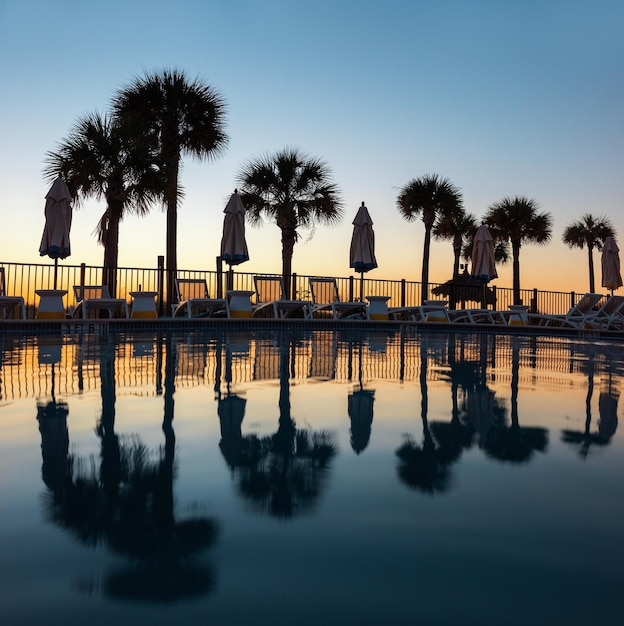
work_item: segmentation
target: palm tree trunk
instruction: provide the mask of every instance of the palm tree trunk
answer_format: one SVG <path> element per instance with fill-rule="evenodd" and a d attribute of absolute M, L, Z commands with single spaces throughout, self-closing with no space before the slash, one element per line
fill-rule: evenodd
<path fill-rule="evenodd" d="M 177 274 L 177 204 L 178 188 L 179 156 L 170 165 L 167 174 L 168 181 L 167 202 L 166 231 L 166 259 L 167 281 L 167 310 L 171 312 L 171 305 L 177 301 L 175 290 L 175 281 Z"/>
<path fill-rule="evenodd" d="M 116 281 L 118 261 L 119 233 L 119 227 L 121 216 L 123 209 L 123 203 L 118 200 L 111 200 L 108 204 L 108 210 L 109 216 L 104 244 L 103 285 L 107 285 L 109 293 L 112 298 L 116 298 Z"/>
<path fill-rule="evenodd" d="M 594 272 L 593 253 L 593 246 L 588 245 L 588 254 L 589 270 L 589 274 L 590 292 L 595 294 L 595 276 Z"/>
<path fill-rule="evenodd" d="M 425 235 L 423 249 L 422 279 L 421 281 L 422 285 L 422 303 L 429 298 L 429 258 L 430 254 L 431 232 L 433 223 L 429 224 L 425 224 Z"/>
<path fill-rule="evenodd" d="M 289 229 L 282 229 L 282 275 L 285 299 L 291 299 L 291 287 L 292 265 L 292 259 L 294 251 L 294 247 L 296 240 L 296 232 Z"/>
<path fill-rule="evenodd" d="M 514 304 L 518 305 L 522 304 L 520 293 L 520 266 L 519 261 L 520 247 L 521 247 L 519 242 L 512 242 L 513 266 L 513 296 Z"/>

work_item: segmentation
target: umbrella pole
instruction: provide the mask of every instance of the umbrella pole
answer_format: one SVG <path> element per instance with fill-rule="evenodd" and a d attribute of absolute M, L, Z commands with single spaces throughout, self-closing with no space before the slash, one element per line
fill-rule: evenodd
<path fill-rule="evenodd" d="M 364 300 L 364 278 L 363 280 L 364 273 L 360 271 L 360 301 L 363 302 Z"/>
<path fill-rule="evenodd" d="M 58 258 L 55 258 L 54 263 L 54 280 L 53 285 L 54 283 L 54 290 L 58 289 L 57 288 L 57 284 L 58 264 Z"/>

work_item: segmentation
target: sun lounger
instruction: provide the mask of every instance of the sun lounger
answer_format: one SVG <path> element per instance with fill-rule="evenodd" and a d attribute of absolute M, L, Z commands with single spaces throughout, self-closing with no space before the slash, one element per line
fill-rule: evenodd
<path fill-rule="evenodd" d="M 331 311 L 333 319 L 337 319 L 357 315 L 361 315 L 365 317 L 367 303 L 359 301 L 344 302 L 340 300 L 337 284 L 335 278 L 308 278 L 312 300 L 312 304 L 310 310 L 310 317 L 314 317 L 316 314 Z"/>
<path fill-rule="evenodd" d="M 291 317 L 302 317 L 305 319 L 310 319 L 310 302 L 302 300 L 293 300 L 285 299 L 283 281 L 281 277 L 259 276 L 254 276 L 254 281 L 256 296 L 256 304 L 253 310 L 253 317 L 273 317 L 277 319 L 281 319 Z"/>
<path fill-rule="evenodd" d="M 527 313 L 528 324 L 540 326 L 561 326 L 571 328 L 578 328 L 582 327 L 587 318 L 595 314 L 597 310 L 597 306 L 604 297 L 602 294 L 590 293 L 588 292 L 574 305 L 570 309 L 565 315 L 549 315 L 545 314 Z M 511 311 L 504 311 L 507 321 L 514 312 Z"/>
<path fill-rule="evenodd" d="M 620 330 L 624 328 L 624 296 L 612 295 L 603 303 L 601 307 L 594 312 L 585 316 L 582 325 L 583 328 L 592 328 L 608 330 Z"/>
<path fill-rule="evenodd" d="M 3 318 L 6 319 L 10 311 L 19 305 L 21 312 L 21 318 L 26 320 L 26 313 L 24 299 L 20 296 L 7 296 L 5 289 L 6 286 L 5 279 L 4 267 L 0 267 L 0 308 L 3 313 Z"/>
<path fill-rule="evenodd" d="M 185 313 L 187 318 L 191 318 L 193 310 L 201 312 L 200 315 L 209 317 L 218 311 L 225 311 L 227 317 L 230 317 L 228 299 L 216 298 L 210 298 L 207 284 L 205 279 L 176 279 L 175 282 L 178 300 L 178 304 L 174 307 L 173 314 L 174 318 L 180 314 Z"/>
<path fill-rule="evenodd" d="M 121 310 L 125 318 L 129 317 L 128 305 L 125 299 L 111 298 L 107 286 L 74 286 L 74 291 L 76 302 L 73 315 L 76 316 L 79 312 L 83 320 L 87 319 L 89 310 L 98 311 L 108 311 L 108 318 L 113 318 L 113 315 L 116 310 Z"/>
<path fill-rule="evenodd" d="M 485 309 L 458 309 L 448 311 L 449 318 L 452 323 L 481 324 L 506 324 L 507 322 L 504 314 L 500 311 Z"/>

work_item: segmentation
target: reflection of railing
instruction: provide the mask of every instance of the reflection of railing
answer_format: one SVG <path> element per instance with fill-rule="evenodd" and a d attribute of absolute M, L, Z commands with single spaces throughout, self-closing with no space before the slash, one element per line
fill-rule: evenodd
<path fill-rule="evenodd" d="M 267 333 L 255 337 L 245 333 L 226 333 L 214 335 L 176 333 L 167 337 L 144 333 L 105 339 L 87 334 L 79 337 L 45 336 L 32 338 L 0 336 L 0 402 L 18 398 L 41 397 L 51 393 L 53 374 L 56 393 L 71 395 L 100 388 L 102 364 L 114 358 L 115 382 L 118 392 L 145 395 L 159 393 L 162 388 L 168 349 L 175 358 L 176 387 L 204 386 L 215 387 L 228 381 L 236 384 L 279 379 L 280 345 L 289 341 L 291 376 L 296 382 L 311 379 L 332 379 L 342 382 L 357 381 L 361 375 L 364 380 L 417 381 L 424 353 L 428 361 L 427 380 L 450 381 L 455 374 L 456 364 L 470 364 L 501 384 L 509 382 L 513 357 L 517 355 L 521 381 L 547 383 L 552 389 L 569 387 L 571 375 L 586 375 L 591 370 L 596 376 L 607 372 L 620 376 L 624 373 L 619 356 L 608 347 L 552 338 L 539 340 L 534 337 L 433 333 L 408 335 L 404 333 L 373 333 L 363 336 L 354 331 L 312 331 L 297 336 Z"/>
<path fill-rule="evenodd" d="M 161 267 L 147 268 L 120 268 L 104 271 L 102 267 L 69 264 L 63 261 L 58 264 L 56 288 L 68 291 L 65 302 L 68 311 L 75 303 L 73 299 L 73 287 L 81 285 L 99 285 L 113 282 L 115 289 L 111 296 L 130 299 L 130 291 L 156 291 L 159 303 L 164 301 L 165 270 Z M 389 295 L 388 306 L 414 306 L 422 303 L 421 283 L 404 279 L 395 280 L 364 278 L 361 284 L 359 276 L 336 277 L 341 300 L 355 300 L 360 298 L 360 284 L 364 290 L 364 295 Z M 0 262 L 0 266 L 4 267 L 9 295 L 22 295 L 27 303 L 27 317 L 34 318 L 37 301 L 35 290 L 54 288 L 54 264 L 25 264 Z M 177 270 L 178 278 L 194 278 L 205 279 L 212 297 L 222 297 L 228 287 L 239 290 L 253 290 L 253 274 L 236 271 L 230 275 L 222 270 L 222 265 L 217 258 L 216 270 Z M 523 289 L 520 294 L 523 302 L 529 305 L 534 312 L 560 314 L 566 313 L 579 296 L 573 292 L 539 291 L 535 289 Z M 309 297 L 308 276 L 293 274 L 291 280 L 291 292 L 301 299 Z M 514 302 L 512 289 L 491 286 L 495 294 L 496 308 L 500 310 L 506 309 Z M 430 290 L 437 287 L 439 283 L 430 283 Z M 167 312 L 161 307 L 161 314 Z"/>

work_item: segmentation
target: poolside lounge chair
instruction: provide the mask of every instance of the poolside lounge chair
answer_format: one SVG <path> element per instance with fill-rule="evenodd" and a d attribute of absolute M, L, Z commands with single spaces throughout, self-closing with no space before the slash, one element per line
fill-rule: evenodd
<path fill-rule="evenodd" d="M 253 311 L 253 317 L 262 317 L 271 316 L 277 319 L 281 319 L 289 317 L 297 317 L 301 316 L 305 319 L 310 319 L 310 311 L 309 313 L 310 302 L 302 300 L 289 300 L 284 298 L 284 286 L 282 277 L 258 276 L 254 276 L 254 281 L 256 296 L 256 305 Z"/>
<path fill-rule="evenodd" d="M 367 303 L 359 301 L 344 302 L 340 300 L 336 278 L 308 278 L 312 300 L 312 304 L 310 310 L 310 317 L 314 317 L 314 314 L 331 311 L 333 319 L 337 319 L 357 315 L 361 315 L 365 317 Z"/>
<path fill-rule="evenodd" d="M 466 309 L 449 310 L 448 312 L 449 318 L 452 323 L 481 324 L 506 324 L 507 321 L 502 311 L 478 308 L 480 309 L 472 309 L 468 308 Z"/>
<path fill-rule="evenodd" d="M 389 319 L 397 321 L 407 321 L 420 322 L 425 320 L 425 314 L 422 306 L 407 306 L 403 307 L 388 307 Z"/>
<path fill-rule="evenodd" d="M 553 315 L 530 313 L 527 314 L 527 318 L 530 324 L 541 326 L 561 326 L 570 328 L 578 328 L 582 327 L 587 318 L 593 316 L 597 311 L 597 306 L 604 296 L 601 294 L 587 292 L 576 304 L 575 303 L 565 315 Z M 505 311 L 504 313 L 508 322 L 510 317 L 513 313 L 510 311 Z"/>
<path fill-rule="evenodd" d="M 21 318 L 26 320 L 26 313 L 24 299 L 20 296 L 7 296 L 5 288 L 6 288 L 4 267 L 0 267 L 0 308 L 3 313 L 3 318 L 6 319 L 9 312 L 17 306 L 19 306 L 21 310 Z"/>
<path fill-rule="evenodd" d="M 202 311 L 201 316 L 210 316 L 219 311 L 225 311 L 227 317 L 230 317 L 228 299 L 216 298 L 210 298 L 207 284 L 205 279 L 176 279 L 175 282 L 178 302 L 173 311 L 174 318 L 179 314 L 185 311 L 187 318 L 191 318 L 193 309 Z"/>
<path fill-rule="evenodd" d="M 74 291 L 76 303 L 73 314 L 75 316 L 79 311 L 83 320 L 87 319 L 89 310 L 100 311 L 107 311 L 109 318 L 113 319 L 113 313 L 120 309 L 126 319 L 130 316 L 126 299 L 111 298 L 107 286 L 97 286 L 74 286 Z"/>
<path fill-rule="evenodd" d="M 624 329 L 624 296 L 612 295 L 603 303 L 601 307 L 594 312 L 585 316 L 582 325 L 583 328 L 592 328 L 608 330 L 620 330 Z"/>

